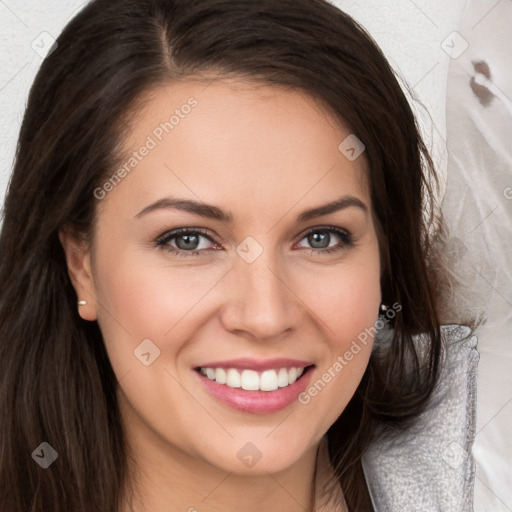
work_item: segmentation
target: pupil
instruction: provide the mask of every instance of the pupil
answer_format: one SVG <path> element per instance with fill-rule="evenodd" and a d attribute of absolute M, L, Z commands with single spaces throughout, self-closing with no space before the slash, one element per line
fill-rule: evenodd
<path fill-rule="evenodd" d="M 329 241 L 330 237 L 329 233 L 325 232 L 320 232 L 318 233 L 313 233 L 308 236 L 308 240 L 312 246 L 312 247 L 317 248 L 324 248 L 329 246 Z"/>
<path fill-rule="evenodd" d="M 198 241 L 198 236 L 196 235 L 190 235 L 186 234 L 188 235 L 182 235 L 176 238 L 176 245 L 181 249 L 194 249 L 197 247 Z M 184 241 L 184 244 L 179 242 Z"/>

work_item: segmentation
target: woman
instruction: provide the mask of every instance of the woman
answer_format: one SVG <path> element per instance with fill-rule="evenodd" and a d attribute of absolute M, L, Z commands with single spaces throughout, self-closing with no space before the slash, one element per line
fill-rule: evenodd
<path fill-rule="evenodd" d="M 379 424 L 406 424 L 424 409 L 437 381 L 442 344 L 439 313 L 441 272 L 434 242 L 443 235 L 434 199 L 435 173 L 407 102 L 385 58 L 365 31 L 347 16 L 323 0 L 109 0 L 96 0 L 85 7 L 59 36 L 57 49 L 45 60 L 33 85 L 20 135 L 16 163 L 6 199 L 1 240 L 1 393 L 6 413 L 1 417 L 0 509 L 5 511 L 320 510 L 372 510 L 361 459 Z M 428 344 L 420 351 L 412 336 L 425 334 Z M 386 330 L 389 343 L 376 343 Z"/>

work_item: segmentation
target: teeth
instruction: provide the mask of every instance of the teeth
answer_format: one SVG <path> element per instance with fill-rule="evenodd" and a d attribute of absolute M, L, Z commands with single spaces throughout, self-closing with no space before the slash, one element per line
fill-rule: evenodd
<path fill-rule="evenodd" d="M 230 387 L 236 388 L 240 388 L 241 386 L 241 376 L 239 372 L 235 369 L 228 369 L 227 374 L 227 376 L 226 385 Z"/>
<path fill-rule="evenodd" d="M 241 376 L 241 385 L 242 389 L 249 390 L 259 390 L 260 378 L 257 372 L 253 370 L 243 370 Z"/>
<path fill-rule="evenodd" d="M 284 368 L 267 370 L 260 373 L 253 370 L 244 370 L 240 371 L 233 368 L 228 369 L 220 368 L 205 368 L 201 367 L 200 373 L 210 379 L 233 388 L 239 388 L 252 391 L 256 390 L 267 391 L 273 391 L 293 384 L 304 372 L 304 368 L 300 367 Z"/>
<path fill-rule="evenodd" d="M 227 376 L 226 372 L 223 368 L 219 368 L 215 370 L 215 374 L 214 378 L 218 384 L 226 384 L 227 380 Z"/>
<path fill-rule="evenodd" d="M 281 368 L 277 376 L 278 384 L 279 387 L 285 387 L 289 384 L 288 373 L 286 369 L 287 368 Z"/>
<path fill-rule="evenodd" d="M 266 370 L 261 374 L 260 381 L 260 389 L 263 391 L 272 391 L 278 389 L 278 378 L 276 370 Z"/>

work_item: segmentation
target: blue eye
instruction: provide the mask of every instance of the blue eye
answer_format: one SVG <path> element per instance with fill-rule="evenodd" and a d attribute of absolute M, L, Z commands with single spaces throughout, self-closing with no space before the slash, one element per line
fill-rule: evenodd
<path fill-rule="evenodd" d="M 222 247 L 215 243 L 207 231 L 199 228 L 181 228 L 176 230 L 166 233 L 156 240 L 156 246 L 164 249 L 180 257 L 195 256 L 205 255 L 205 251 L 218 250 Z M 325 254 L 350 248 L 355 245 L 355 240 L 351 233 L 345 230 L 331 226 L 317 227 L 311 229 L 303 236 L 301 240 L 307 240 L 311 254 Z M 333 240 L 339 239 L 333 246 Z"/>
<path fill-rule="evenodd" d="M 164 248 L 173 253 L 179 256 L 188 256 L 199 255 L 206 250 L 208 249 L 209 242 L 203 242 L 200 240 L 205 239 L 215 245 L 211 237 L 207 235 L 205 231 L 197 228 L 192 229 L 182 228 L 165 234 L 157 239 L 157 246 Z"/>
<path fill-rule="evenodd" d="M 315 254 L 325 254 L 353 247 L 355 243 L 354 237 L 347 231 L 335 227 L 330 226 L 326 227 L 316 227 L 308 231 L 301 240 L 307 240 L 311 247 L 311 252 Z M 333 238 L 338 238 L 339 242 L 335 245 L 331 245 Z"/>

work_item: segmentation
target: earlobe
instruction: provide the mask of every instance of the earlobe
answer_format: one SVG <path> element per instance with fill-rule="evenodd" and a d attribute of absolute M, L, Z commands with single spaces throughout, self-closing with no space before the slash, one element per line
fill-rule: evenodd
<path fill-rule="evenodd" d="M 77 236 L 70 230 L 63 229 L 59 231 L 59 238 L 65 254 L 67 267 L 70 278 L 77 295 L 77 306 L 79 315 L 85 320 L 93 321 L 97 319 L 96 295 L 94 279 L 92 268 L 90 248 L 88 244 Z"/>

